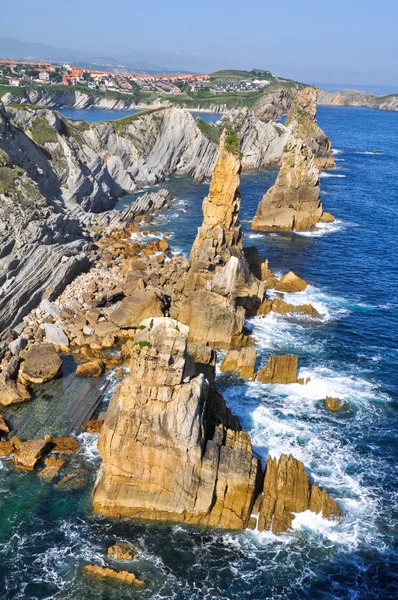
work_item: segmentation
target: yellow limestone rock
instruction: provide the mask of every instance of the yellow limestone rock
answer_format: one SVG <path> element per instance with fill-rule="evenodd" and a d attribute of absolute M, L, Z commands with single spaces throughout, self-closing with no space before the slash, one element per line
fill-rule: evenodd
<path fill-rule="evenodd" d="M 223 372 L 234 371 L 239 371 L 241 379 L 253 379 L 257 354 L 256 350 L 251 347 L 240 350 L 231 350 L 227 352 L 220 366 L 220 370 Z"/>
<path fill-rule="evenodd" d="M 306 281 L 297 276 L 293 271 L 290 271 L 282 277 L 275 286 L 275 290 L 290 293 L 294 293 L 304 291 L 307 287 Z"/>
<path fill-rule="evenodd" d="M 321 490 L 316 484 L 311 485 L 303 464 L 292 456 L 282 454 L 278 460 L 272 457 L 268 458 L 264 480 L 263 491 L 258 517 L 258 531 L 271 529 L 273 533 L 279 533 L 289 528 L 294 518 L 294 514 L 309 510 L 318 514 L 322 513 L 325 518 L 332 519 L 341 517 L 341 513 L 336 502 L 332 500 L 325 490 Z"/>
<path fill-rule="evenodd" d="M 316 119 L 317 99 L 317 89 L 314 87 L 305 87 L 297 93 L 285 120 L 285 126 L 291 125 L 297 137 L 303 140 L 306 145 L 310 148 L 314 156 L 315 163 L 318 169 L 330 168 L 336 165 L 335 163 L 330 140 L 325 133 L 319 126 Z"/>
<path fill-rule="evenodd" d="M 273 355 L 270 355 L 267 365 L 260 370 L 257 375 L 257 381 L 266 384 L 289 384 L 297 382 L 297 373 L 298 357 L 293 355 L 285 355 L 277 357 Z"/>
<path fill-rule="evenodd" d="M 263 298 L 264 292 L 264 283 L 255 277 L 251 270 L 243 252 L 243 232 L 238 218 L 241 201 L 239 190 L 241 163 L 240 154 L 235 146 L 232 146 L 228 136 L 225 131 L 221 137 L 218 155 L 213 170 L 209 194 L 203 201 L 203 221 L 192 247 L 190 255 L 190 265 L 181 299 L 174 302 L 170 314 L 190 327 L 189 336 L 192 342 L 206 341 L 215 348 L 228 348 L 237 347 L 243 343 L 243 330 L 246 315 L 255 313 Z"/>
<path fill-rule="evenodd" d="M 135 574 L 127 571 L 116 571 L 112 569 L 95 565 L 86 565 L 84 568 L 84 573 L 91 576 L 105 578 L 112 578 L 120 581 L 124 583 L 135 584 L 141 586 L 145 584 L 145 581 L 138 579 Z"/>
<path fill-rule="evenodd" d="M 305 231 L 313 229 L 321 218 L 323 212 L 320 196 L 319 172 L 315 164 L 313 154 L 310 148 L 301 140 L 292 135 L 284 149 L 281 167 L 276 182 L 263 197 L 258 206 L 256 214 L 251 224 L 252 230 L 268 231 Z"/>
<path fill-rule="evenodd" d="M 115 389 L 99 439 L 99 448 L 102 460 L 101 474 L 94 492 L 93 510 L 113 517 L 130 516 L 151 519 L 221 526 L 232 529 L 244 529 L 248 524 L 256 495 L 260 492 L 262 479 L 261 464 L 253 455 L 249 434 L 241 431 L 238 422 L 228 410 L 222 397 L 209 389 L 209 384 L 203 374 L 195 375 L 195 363 L 187 351 L 188 327 L 170 318 L 157 318 L 144 321 L 137 330 L 130 368 L 131 374 Z"/>

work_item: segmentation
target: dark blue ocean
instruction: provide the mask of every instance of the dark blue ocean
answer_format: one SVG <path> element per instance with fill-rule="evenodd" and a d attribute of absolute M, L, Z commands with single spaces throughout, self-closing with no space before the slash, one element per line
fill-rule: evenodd
<path fill-rule="evenodd" d="M 398 598 L 398 489 L 397 482 L 398 440 L 398 271 L 397 258 L 398 186 L 398 113 L 339 107 L 321 107 L 318 112 L 319 123 L 332 139 L 338 167 L 322 174 L 323 209 L 334 214 L 337 220 L 309 234 L 252 234 L 246 221 L 253 217 L 259 200 L 277 176 L 275 168 L 241 177 L 242 207 L 241 216 L 246 232 L 245 245 L 256 245 L 278 274 L 291 269 L 310 283 L 306 291 L 287 298 L 294 303 L 312 302 L 322 316 L 322 322 L 315 325 L 307 320 L 288 320 L 276 315 L 251 319 L 261 364 L 270 353 L 298 353 L 301 376 L 311 376 L 309 385 L 269 386 L 242 382 L 234 376 L 218 375 L 218 385 L 228 403 L 250 433 L 257 453 L 263 458 L 289 451 L 304 462 L 314 481 L 325 487 L 340 505 L 345 516 L 340 523 L 330 523 L 307 512 L 296 517 L 293 530 L 280 536 L 253 532 L 236 533 L 174 525 L 144 524 L 129 520 L 113 522 L 90 514 L 90 491 L 60 493 L 31 473 L 16 473 L 7 460 L 0 464 L 0 597 L 5 600 L 40 599 L 84 600 L 149 599 L 202 600 L 392 600 Z M 179 200 L 164 219 L 160 219 L 156 230 L 171 233 L 171 247 L 187 254 L 202 218 L 201 203 L 209 184 L 197 184 L 184 177 L 173 176 L 165 184 Z M 111 582 L 89 582 L 82 576 L 82 565 L 92 562 L 103 565 L 107 547 L 116 537 L 129 540 L 140 548 L 139 556 L 128 567 L 149 582 L 141 591 Z M 82 435 L 81 459 L 95 471 L 99 463 L 94 436 Z M 326 395 L 346 399 L 349 409 L 337 415 L 325 411 L 322 404 Z M 119 202 L 120 208 L 136 199 L 132 195 Z"/>

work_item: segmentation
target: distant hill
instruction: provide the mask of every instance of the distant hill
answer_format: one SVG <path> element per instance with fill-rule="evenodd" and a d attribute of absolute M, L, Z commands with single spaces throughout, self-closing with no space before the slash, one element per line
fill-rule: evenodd
<path fill-rule="evenodd" d="M 56 48 L 50 45 L 37 43 L 25 42 L 12 38 L 0 37 L 0 58 L 10 58 L 18 60 L 38 60 L 73 63 L 86 68 L 99 68 L 106 70 L 124 69 L 130 71 L 145 72 L 149 74 L 163 74 L 173 72 L 187 72 L 180 69 L 172 69 L 140 60 L 135 61 L 130 57 L 125 60 L 117 59 L 105 56 L 98 56 L 93 53 L 65 48 Z"/>

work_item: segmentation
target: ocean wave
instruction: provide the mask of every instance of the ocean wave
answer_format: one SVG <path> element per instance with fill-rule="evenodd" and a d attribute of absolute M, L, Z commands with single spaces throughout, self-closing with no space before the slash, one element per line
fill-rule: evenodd
<path fill-rule="evenodd" d="M 319 177 L 324 178 L 346 178 L 346 175 L 344 174 L 332 173 L 323 171 L 323 172 L 320 173 Z"/>
<path fill-rule="evenodd" d="M 336 220 L 331 223 L 318 223 L 315 230 L 304 232 L 299 232 L 295 231 L 294 234 L 305 237 L 319 237 L 340 231 L 348 226 L 348 223 L 344 223 L 344 222 L 340 220 Z"/>

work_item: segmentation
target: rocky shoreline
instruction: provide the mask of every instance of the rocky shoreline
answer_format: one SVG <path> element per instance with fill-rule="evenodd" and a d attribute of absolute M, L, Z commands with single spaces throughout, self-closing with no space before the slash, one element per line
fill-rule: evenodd
<path fill-rule="evenodd" d="M 81 467 L 72 472 L 66 459 L 57 457 L 72 450 L 73 442 L 50 435 L 26 441 L 16 437 L 9 408 L 28 406 L 37 387 L 62 377 L 67 357 L 73 355 L 79 364 L 74 377 L 99 378 L 106 371 L 117 368 L 120 379 L 105 415 L 95 416 L 97 398 L 85 409 L 80 405 L 80 427 L 100 434 L 99 447 L 102 463 L 93 494 L 93 510 L 109 517 L 129 517 L 221 527 L 234 530 L 253 529 L 278 534 L 290 528 L 297 513 L 309 511 L 335 521 L 343 517 L 338 506 L 325 490 L 311 482 L 303 463 L 292 456 L 269 457 L 265 466 L 253 451 L 251 440 L 218 391 L 215 370 L 218 350 L 227 350 L 220 370 L 240 372 L 240 377 L 268 385 L 308 383 L 298 377 L 298 356 L 272 356 L 256 371 L 257 353 L 245 319 L 273 311 L 282 314 L 304 314 L 316 320 L 320 317 L 312 305 L 290 305 L 284 301 L 283 294 L 305 290 L 307 283 L 291 272 L 278 279 L 255 248 L 245 248 L 239 214 L 241 199 L 239 188 L 241 167 L 253 161 L 247 149 L 252 129 L 261 127 L 250 113 L 239 111 L 225 120 L 215 150 L 209 194 L 203 201 L 203 219 L 188 259 L 173 253 L 166 238 L 153 230 L 152 216 L 172 205 L 174 199 L 164 190 L 146 194 L 124 211 L 84 212 L 78 207 L 66 215 L 77 214 L 78 232 L 87 245 L 79 250 L 87 262 L 82 272 L 68 282 L 65 277 L 43 296 L 41 288 L 27 310 L 16 317 L 14 307 L 7 305 L 12 324 L 2 336 L 0 371 L 0 405 L 5 416 L 0 417 L 0 453 L 13 459 L 16 469 L 36 470 L 41 478 L 69 491 L 87 485 L 87 477 Z M 305 121 L 293 119 L 283 131 L 283 160 L 296 147 L 308 149 L 312 171 L 318 173 L 314 157 L 330 152 L 329 139 L 317 136 L 314 150 L 299 137 L 308 131 Z M 143 584 L 132 574 L 88 565 L 87 574 Z M 3 112 L 3 139 L 20 138 L 28 150 L 33 142 L 21 136 L 22 130 Z M 318 220 L 307 220 L 306 192 L 297 201 L 296 210 L 303 218 L 303 228 L 312 229 Z M 330 410 L 339 410 L 338 399 L 327 398 L 324 405 Z M 271 299 L 266 290 L 275 290 L 280 297 Z M 16 260 L 12 243 L 7 256 Z M 170 110 L 166 118 L 175 119 L 175 109 Z M 316 205 L 316 217 L 323 214 Z M 43 275 L 42 289 L 48 285 Z M 255 147 L 264 150 L 263 141 Z M 29 115 L 25 127 L 31 127 Z M 19 224 L 22 236 L 23 220 Z"/>

